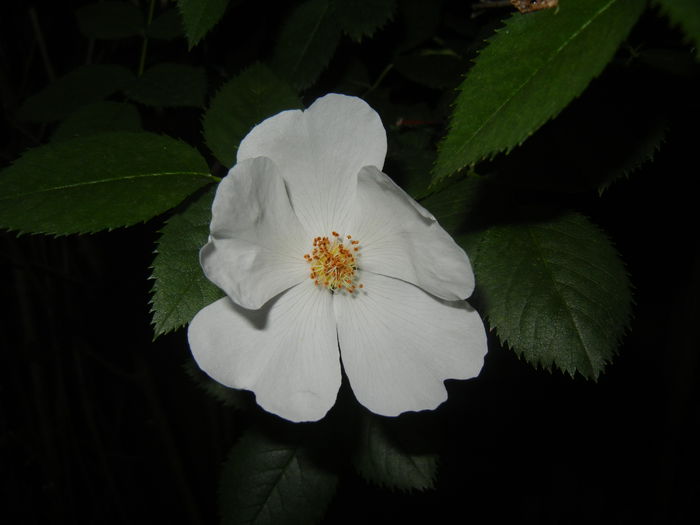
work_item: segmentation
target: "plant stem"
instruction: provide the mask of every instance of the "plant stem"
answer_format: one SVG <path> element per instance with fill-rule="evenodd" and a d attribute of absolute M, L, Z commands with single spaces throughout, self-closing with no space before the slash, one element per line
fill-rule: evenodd
<path fill-rule="evenodd" d="M 389 63 L 385 68 L 380 74 L 376 80 L 361 96 L 364 97 L 371 92 L 377 88 L 391 70 L 393 67 L 393 63 Z"/>
<path fill-rule="evenodd" d="M 39 22 L 36 10 L 33 6 L 29 10 L 29 15 L 31 20 L 32 28 L 35 37 L 39 48 L 45 70 L 49 80 L 51 82 L 55 81 L 55 76 L 48 54 Z"/>
<path fill-rule="evenodd" d="M 143 36 L 143 40 L 142 44 L 140 57 L 137 75 L 140 76 L 142 75 L 144 71 L 147 52 L 148 44 L 148 37 L 147 32 L 152 22 L 155 6 L 155 0 L 151 0 L 150 2 L 148 14 L 146 24 L 146 31 Z"/>

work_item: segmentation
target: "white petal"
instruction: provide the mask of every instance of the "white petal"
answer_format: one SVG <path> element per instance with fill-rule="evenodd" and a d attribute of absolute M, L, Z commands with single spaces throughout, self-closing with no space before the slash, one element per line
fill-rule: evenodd
<path fill-rule="evenodd" d="M 308 263 L 302 258 L 310 243 L 290 204 L 283 181 L 272 161 L 263 157 L 239 162 L 220 183 L 213 203 L 210 241 L 200 250 L 200 262 L 208 278 L 227 293 L 229 297 L 245 308 L 256 309 L 281 292 L 308 278 Z"/>
<path fill-rule="evenodd" d="M 358 401 L 374 413 L 387 416 L 395 416 L 403 412 L 433 409 L 446 400 L 447 394 L 443 383 L 444 379 L 465 379 L 478 376 L 487 350 L 485 330 L 479 314 L 464 301 L 450 302 L 442 301 L 403 281 L 378 275 L 363 273 L 361 277 L 365 292 L 352 296 L 335 294 L 334 298 L 342 362 L 352 388 Z"/>
<path fill-rule="evenodd" d="M 316 100 L 305 112 L 297 110 L 283 112 L 264 121 L 253 129 L 241 142 L 237 155 L 238 161 L 261 156 L 271 157 L 280 168 L 289 190 L 290 199 L 297 215 L 311 237 L 329 234 L 345 221 L 356 185 L 356 175 L 363 166 L 372 165 L 382 169 L 386 153 L 386 134 L 378 114 L 360 98 L 330 94 Z"/>
<path fill-rule="evenodd" d="M 290 421 L 315 421 L 321 419 L 334 404 L 341 381 L 341 377 L 337 338 L 331 294 L 317 289 L 309 280 L 283 293 L 259 310 L 246 310 L 223 298 L 202 309 L 191 322 L 188 332 L 190 348 L 200 368 L 217 381 L 229 387 L 254 391 L 258 405 L 266 410 Z"/>
<path fill-rule="evenodd" d="M 364 167 L 359 175 L 354 217 L 348 225 L 348 233 L 361 242 L 362 249 L 360 263 L 362 270 L 401 279 L 414 284 L 434 295 L 447 300 L 456 300 L 468 298 L 474 290 L 474 276 L 469 259 L 464 251 L 437 222 L 434 217 L 401 189 L 386 175 L 373 167 Z"/>

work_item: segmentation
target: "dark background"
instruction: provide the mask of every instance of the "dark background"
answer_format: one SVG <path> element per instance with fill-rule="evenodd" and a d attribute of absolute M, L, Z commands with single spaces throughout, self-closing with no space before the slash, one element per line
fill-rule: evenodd
<path fill-rule="evenodd" d="M 620 93 L 635 106 L 635 118 L 642 122 L 661 113 L 668 122 L 667 138 L 653 160 L 603 193 L 544 189 L 538 196 L 580 211 L 606 230 L 626 262 L 634 290 L 634 317 L 619 354 L 597 383 L 532 368 L 492 337 L 486 364 L 478 380 L 448 383 L 451 398 L 441 410 L 441 461 L 436 491 L 404 494 L 373 487 L 346 468 L 324 523 L 493 523 L 698 523 L 700 494 L 698 444 L 698 298 L 700 294 L 695 182 L 697 176 L 698 68 L 680 34 L 650 11 L 631 34 L 628 45 L 665 51 L 664 59 L 629 70 L 620 67 L 630 54 L 618 58 L 577 104 L 594 103 L 599 93 Z M 183 366 L 190 361 L 184 330 L 153 340 L 149 311 L 150 267 L 161 218 L 144 225 L 90 236 L 53 238 L 0 232 L 0 297 L 6 310 L 0 319 L 0 520 L 4 523 L 216 523 L 217 483 L 221 464 L 238 435 L 257 415 L 241 415 L 211 398 L 189 377 Z M 27 148 L 45 142 L 52 128 L 19 122 L 15 112 L 22 100 L 47 84 L 28 10 L 34 6 L 57 77 L 83 62 L 86 42 L 77 30 L 73 11 L 82 1 L 5 5 L 0 16 L 0 84 L 3 118 L 0 166 L 7 165 Z M 253 60 L 268 56 L 283 15 L 258 2 L 235 2 L 218 28 L 188 56 L 185 43 L 153 44 L 152 58 L 211 66 L 211 88 Z M 361 57 L 372 74 L 378 73 L 399 27 L 400 16 L 372 40 L 359 45 L 344 41 L 320 82 L 303 97 L 307 103 L 334 86 L 346 57 Z M 142 107 L 145 128 L 177 136 L 201 146 L 199 111 L 185 109 L 162 112 Z M 402 105 L 425 99 L 438 101 L 441 95 L 393 73 L 385 81 Z M 98 44 L 98 59 L 136 67 L 140 41 Z M 445 2 L 437 31 L 442 35 L 459 16 L 469 20 L 469 2 Z M 590 115 L 591 134 L 606 132 L 606 114 Z M 635 132 L 634 119 L 622 123 L 620 142 Z M 508 11 L 483 14 L 486 28 Z M 585 154 L 594 157 L 607 153 L 589 149 Z M 585 147 L 589 139 L 581 132 L 579 138 Z"/>

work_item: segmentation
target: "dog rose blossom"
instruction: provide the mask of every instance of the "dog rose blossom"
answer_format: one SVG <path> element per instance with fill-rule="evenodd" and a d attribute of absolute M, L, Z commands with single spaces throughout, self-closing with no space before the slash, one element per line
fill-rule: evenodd
<path fill-rule="evenodd" d="M 203 308 L 193 319 L 188 330 L 189 343 L 197 364 L 216 381 L 233 388 L 251 390 L 262 408 L 293 422 L 320 420 L 334 404 L 341 381 L 341 363 L 357 400 L 374 413 L 393 417 L 404 412 L 433 409 L 446 400 L 445 379 L 469 379 L 479 374 L 487 348 L 485 331 L 480 315 L 465 302 L 474 289 L 474 277 L 467 255 L 427 211 L 405 193 L 382 170 L 387 149 L 386 134 L 378 114 L 361 99 L 331 93 L 315 101 L 306 111 L 284 111 L 260 123 L 240 142 L 236 164 L 220 183 L 213 203 L 209 242 L 200 251 L 200 262 L 207 277 L 225 292 L 227 296 Z"/>

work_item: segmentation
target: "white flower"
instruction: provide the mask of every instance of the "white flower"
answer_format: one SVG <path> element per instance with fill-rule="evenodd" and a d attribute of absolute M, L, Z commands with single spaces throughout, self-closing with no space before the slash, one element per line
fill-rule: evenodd
<path fill-rule="evenodd" d="M 228 295 L 201 310 L 191 322 L 188 334 L 190 347 L 199 366 L 211 377 L 229 387 L 254 391 L 259 406 L 290 421 L 320 420 L 334 404 L 341 381 L 341 361 L 357 400 L 374 413 L 387 416 L 434 408 L 447 399 L 444 379 L 468 379 L 479 374 L 487 348 L 485 332 L 480 316 L 463 300 L 473 292 L 474 279 L 468 256 L 437 223 L 434 217 L 381 172 L 386 154 L 386 133 L 376 112 L 359 98 L 330 94 L 315 101 L 306 111 L 284 111 L 260 123 L 244 138 L 238 150 L 237 163 L 219 185 L 213 204 L 210 240 L 201 250 L 200 259 L 205 275 Z"/>

